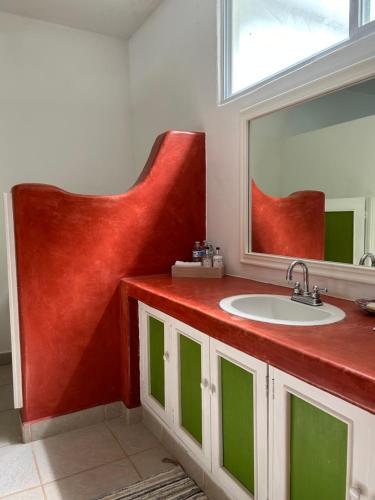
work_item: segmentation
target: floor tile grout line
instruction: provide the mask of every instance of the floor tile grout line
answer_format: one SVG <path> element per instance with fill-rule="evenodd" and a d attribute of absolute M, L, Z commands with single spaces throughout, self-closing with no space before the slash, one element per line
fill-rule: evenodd
<path fill-rule="evenodd" d="M 82 470 L 78 472 L 71 474 L 67 476 L 61 477 L 51 481 L 46 481 L 45 483 L 41 483 L 45 486 L 70 478 L 74 477 L 83 473 L 90 472 L 100 468 L 107 465 L 111 465 L 124 460 L 124 458 L 129 460 L 129 457 L 122 457 L 122 458 L 114 460 L 112 460 L 88 469 Z M 132 463 L 131 461 L 131 465 L 133 465 Z"/>
<path fill-rule="evenodd" d="M 32 445 L 30 445 L 31 450 L 33 458 L 34 463 L 36 468 L 39 480 L 43 495 L 44 499 L 47 500 L 47 498 L 46 494 L 44 490 L 42 479 L 39 467 L 39 465 L 36 458 L 35 451 Z"/>
<path fill-rule="evenodd" d="M 143 480 L 145 479 L 138 469 L 134 462 L 131 459 L 131 457 L 129 457 L 129 460 L 131 464 L 142 481 Z"/>
<path fill-rule="evenodd" d="M 32 432 L 32 425 L 31 423 L 30 434 L 30 443 L 34 443 L 54 438 L 71 433 L 78 431 L 81 431 L 88 428 L 101 425 L 105 423 L 102 419 L 100 421 L 93 423 L 89 423 L 89 424 L 73 428 L 64 430 L 63 432 L 57 432 L 50 435 L 43 436 L 38 438 L 39 439 L 33 439 Z"/>
<path fill-rule="evenodd" d="M 133 468 L 139 479 L 137 480 L 143 480 L 144 478 L 131 458 L 132 457 L 156 448 L 163 445 L 158 439 L 158 444 L 137 452 L 132 455 L 129 455 L 122 446 L 120 441 L 109 426 L 107 421 L 103 421 L 104 425 L 120 448 L 121 452 L 124 455 L 120 458 L 103 463 L 97 465 L 88 469 L 82 470 L 69 475 L 44 482 L 43 481 L 36 454 L 33 442 L 26 444 L 22 443 L 18 443 L 26 446 L 29 445 L 31 449 L 33 461 L 35 465 L 40 485 L 13 493 L 9 495 L 20 493 L 29 489 L 41 488 L 44 498 L 47 499 L 45 488 L 46 485 L 53 483 L 87 472 L 98 469 L 104 466 L 119 462 L 123 460 L 128 460 L 130 466 Z M 14 444 L 10 444 L 3 447 L 10 446 L 14 446 Z"/>
<path fill-rule="evenodd" d="M 158 443 L 157 445 L 149 447 L 131 454 L 127 453 L 120 441 L 112 430 L 107 424 L 107 426 L 109 430 L 118 443 L 125 454 L 128 458 L 150 450 L 153 449 L 157 448 L 162 445 L 162 444 L 151 431 L 150 431 L 142 424 L 145 429 L 146 430 L 151 433 L 154 438 L 157 439 Z M 125 424 L 126 426 L 135 425 L 137 424 Z"/>
<path fill-rule="evenodd" d="M 106 425 L 116 441 L 117 441 L 121 448 L 124 452 L 126 456 L 129 460 L 131 464 L 142 481 L 144 479 L 140 472 L 134 463 L 131 459 L 131 456 L 127 454 L 120 441 L 107 423 L 105 421 Z M 129 424 L 124 424 L 127 425 Z"/>
<path fill-rule="evenodd" d="M 125 450 L 120 441 L 110 427 L 107 423 L 107 421 L 103 422 L 111 434 L 112 436 L 118 444 L 123 452 L 128 459 L 129 457 L 129 456 L 127 452 Z"/>
<path fill-rule="evenodd" d="M 129 457 L 130 458 L 138 455 L 145 452 L 156 449 L 156 448 L 160 448 L 160 447 L 165 449 L 165 448 L 161 442 L 158 442 L 158 444 L 154 446 L 152 446 L 143 450 L 139 451 L 136 452 L 130 455 L 128 455 Z"/>
<path fill-rule="evenodd" d="M 156 438 L 158 442 L 158 445 L 157 445 L 135 453 L 131 455 L 128 455 L 125 451 L 117 437 L 109 426 L 106 424 L 108 428 L 121 447 L 133 466 L 140 478 L 143 480 L 145 479 L 138 469 L 132 458 L 133 457 L 145 452 L 161 447 L 165 449 L 161 442 L 154 435 L 150 430 L 146 428 L 142 422 L 138 422 L 142 424 L 142 426 Z M 128 425 L 130 424 L 126 424 L 124 425 Z"/>
<path fill-rule="evenodd" d="M 94 470 L 103 466 L 106 465 L 124 460 L 124 458 L 128 459 L 129 458 L 123 449 L 118 441 L 113 435 L 112 431 L 108 428 L 112 437 L 114 437 L 116 442 L 120 445 L 120 451 L 125 455 L 120 458 L 116 458 L 115 460 L 111 460 L 77 472 L 49 481 L 43 482 L 41 475 L 40 476 L 40 480 L 42 485 L 44 485 L 59 481 L 88 471 Z M 29 443 L 32 449 L 36 464 L 37 464 L 38 472 L 39 474 L 39 469 L 37 457 L 36 457 L 34 448 L 34 444 L 51 438 L 52 437 L 61 436 L 65 433 L 61 433 L 56 435 L 40 439 L 41 440 L 32 441 Z M 79 430 L 86 429 L 92 426 L 84 427 Z M 93 424 L 96 425 L 102 424 L 105 422 L 101 422 L 98 424 Z M 77 428 L 73 430 L 78 430 Z M 67 432 L 72 432 L 71 430 Z"/>
<path fill-rule="evenodd" d="M 4 499 L 5 500 L 9 499 L 11 500 L 11 497 L 18 495 L 25 492 L 32 491 L 41 487 L 39 484 L 38 486 L 34 486 L 20 491 L 15 492 L 5 495 L 0 495 L 0 499 Z"/>

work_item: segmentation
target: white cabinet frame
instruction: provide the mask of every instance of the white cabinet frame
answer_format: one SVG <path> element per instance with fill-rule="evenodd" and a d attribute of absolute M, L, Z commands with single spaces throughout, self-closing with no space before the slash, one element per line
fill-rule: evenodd
<path fill-rule="evenodd" d="M 268 496 L 268 478 L 267 474 L 268 462 L 267 454 L 268 432 L 268 403 L 267 399 L 268 385 L 268 373 L 267 364 L 256 359 L 215 339 L 210 338 L 211 380 L 211 414 L 212 436 L 212 471 L 214 475 L 226 491 L 232 491 L 236 500 L 247 500 L 252 497 L 256 500 L 266 500 Z M 223 358 L 247 371 L 253 375 L 254 407 L 254 475 L 255 491 L 254 498 L 222 465 L 222 451 L 221 402 L 221 396 L 220 392 L 221 382 L 219 358 Z"/>
<path fill-rule="evenodd" d="M 170 426 L 173 424 L 173 407 L 171 382 L 172 382 L 170 357 L 171 349 L 171 329 L 169 316 L 151 307 L 140 302 L 138 303 L 139 321 L 140 343 L 140 374 L 141 404 L 154 412 L 159 418 Z M 165 400 L 165 408 L 151 395 L 150 390 L 149 355 L 149 326 L 148 317 L 152 317 L 164 324 L 164 378 Z"/>
<path fill-rule="evenodd" d="M 371 470 L 371 463 L 374 459 L 375 433 L 375 416 L 345 401 L 300 380 L 275 368 L 271 367 L 269 373 L 271 384 L 269 413 L 270 417 L 269 442 L 269 450 L 270 464 L 269 473 L 270 483 L 269 500 L 289 500 L 289 444 L 290 440 L 289 395 L 292 394 L 344 422 L 348 425 L 347 495 L 346 500 L 354 500 L 356 496 L 351 496 L 349 492 L 351 488 L 360 491 L 360 500 L 373 500 L 375 495 L 374 484 L 374 470 Z"/>
<path fill-rule="evenodd" d="M 175 432 L 180 439 L 192 452 L 196 457 L 200 463 L 205 465 L 210 471 L 211 467 L 211 446 L 210 403 L 210 353 L 209 344 L 210 340 L 207 335 L 177 320 L 173 320 L 171 329 L 172 341 L 172 350 L 171 363 L 173 372 L 178 377 L 172 377 L 173 383 L 173 398 L 174 428 Z M 180 377 L 180 334 L 201 345 L 201 382 L 202 404 L 202 447 L 181 425 Z"/>

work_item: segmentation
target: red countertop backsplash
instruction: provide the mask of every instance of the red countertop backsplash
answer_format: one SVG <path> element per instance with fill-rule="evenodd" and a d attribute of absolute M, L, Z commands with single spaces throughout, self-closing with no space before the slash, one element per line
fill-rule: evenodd
<path fill-rule="evenodd" d="M 277 325 L 250 320 L 231 315 L 219 308 L 219 301 L 224 297 L 245 293 L 292 294 L 287 288 L 261 283 L 246 279 L 228 276 L 218 279 L 171 278 L 168 274 L 138 277 L 124 278 L 121 283 L 123 304 L 123 309 L 133 311 L 132 336 L 136 334 L 134 326 L 136 315 L 134 304 L 136 299 L 178 319 L 207 334 L 305 381 L 327 391 L 375 414 L 375 333 L 372 329 L 375 325 L 375 318 L 361 311 L 354 302 L 325 296 L 323 300 L 327 303 L 338 306 L 346 312 L 346 318 L 338 323 L 321 326 L 306 326 L 302 327 Z M 127 351 L 134 359 L 126 361 L 128 380 L 123 395 L 125 403 L 131 407 L 139 403 L 138 343 L 133 339 L 133 347 Z"/>

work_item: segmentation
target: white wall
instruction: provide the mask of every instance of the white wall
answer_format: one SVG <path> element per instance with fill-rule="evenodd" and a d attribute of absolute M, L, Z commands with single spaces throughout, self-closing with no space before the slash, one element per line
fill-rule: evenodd
<path fill-rule="evenodd" d="M 265 274 L 262 269 L 240 264 L 240 229 L 239 225 L 240 175 L 240 122 L 239 111 L 257 102 L 353 63 L 373 55 L 375 37 L 368 37 L 347 50 L 344 59 L 342 51 L 334 54 L 324 61 L 319 60 L 305 70 L 276 81 L 248 95 L 221 106 L 217 105 L 216 12 L 216 0 L 165 0 L 129 41 L 130 80 L 132 115 L 132 135 L 136 167 L 140 167 L 144 161 L 155 136 L 166 129 L 204 130 L 207 134 L 207 166 L 208 196 L 207 217 L 208 236 L 222 247 L 226 260 L 227 270 L 232 274 L 264 279 Z M 328 280 L 327 284 L 335 294 L 352 296 L 362 291 L 356 286 L 351 288 Z M 284 272 L 272 271 L 267 280 L 285 284 Z"/>
<path fill-rule="evenodd" d="M 327 198 L 375 197 L 375 171 L 374 167 L 375 145 L 373 138 L 375 130 L 375 95 L 346 90 L 331 94 L 286 110 L 280 110 L 252 121 L 250 128 L 250 162 L 253 176 L 259 187 L 268 194 L 275 196 L 287 196 L 293 192 L 303 190 L 320 190 L 325 192 Z M 370 83 L 375 87 L 374 79 Z"/>
<path fill-rule="evenodd" d="M 375 170 L 374 166 L 375 150 L 374 134 L 375 130 L 375 115 L 308 132 L 289 137 L 283 142 L 280 154 L 284 172 L 281 188 L 281 196 L 286 196 L 293 192 L 306 189 L 320 190 L 325 192 L 327 198 L 375 197 Z"/>
<path fill-rule="evenodd" d="M 128 44 L 122 40 L 4 13 L 0 14 L 0 192 L 8 191 L 14 184 L 26 182 L 50 183 L 71 191 L 95 194 L 125 192 L 136 179 L 136 172 L 130 151 L 128 101 Z M 10 351 L 3 208 L 0 204 L 0 352 Z"/>

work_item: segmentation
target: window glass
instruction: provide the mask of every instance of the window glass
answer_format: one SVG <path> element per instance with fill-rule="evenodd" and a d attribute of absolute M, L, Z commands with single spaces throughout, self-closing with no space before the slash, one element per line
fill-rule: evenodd
<path fill-rule="evenodd" d="M 229 49 L 230 57 L 229 89 L 227 93 L 231 95 L 272 76 L 336 44 L 349 38 L 349 18 L 350 0 L 231 0 L 229 14 L 229 29 L 231 44 Z M 369 3 L 369 16 L 373 15 L 375 1 L 369 0 L 363 0 Z"/>
<path fill-rule="evenodd" d="M 375 20 L 375 0 L 362 0 L 361 11 L 362 9 L 362 17 L 361 15 L 363 25 Z"/>

